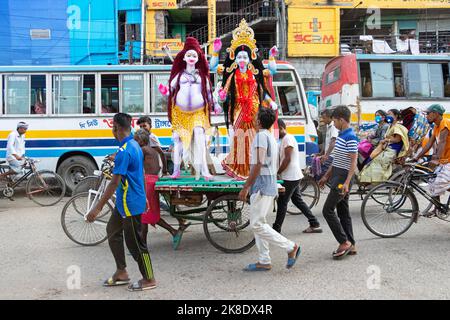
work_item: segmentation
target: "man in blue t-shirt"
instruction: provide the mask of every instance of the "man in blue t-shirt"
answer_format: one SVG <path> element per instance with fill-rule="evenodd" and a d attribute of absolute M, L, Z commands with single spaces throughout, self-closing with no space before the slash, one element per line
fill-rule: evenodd
<path fill-rule="evenodd" d="M 93 222 L 106 203 L 116 191 L 116 206 L 107 225 L 108 242 L 116 263 L 117 269 L 113 276 L 104 282 L 104 286 L 111 286 L 124 285 L 130 282 L 126 268 L 125 254 L 123 242 L 124 238 L 130 253 L 137 262 L 143 278 L 127 287 L 131 291 L 141 291 L 155 288 L 156 284 L 153 273 L 150 256 L 145 242 L 141 235 L 141 215 L 146 209 L 146 198 L 144 182 L 143 154 L 140 147 L 131 134 L 131 117 L 127 114 L 119 113 L 114 116 L 112 132 L 114 136 L 120 143 L 120 147 L 115 156 L 115 164 L 111 181 L 96 206 L 92 208 L 86 218 L 88 222 Z"/>
<path fill-rule="evenodd" d="M 334 251 L 332 255 L 334 259 L 338 259 L 342 258 L 348 254 L 356 254 L 355 242 L 353 234 L 352 220 L 349 211 L 349 192 L 351 188 L 352 180 L 357 167 L 358 139 L 350 126 L 351 112 L 347 106 L 337 106 L 333 111 L 332 117 L 335 125 L 339 132 L 334 149 L 334 156 L 332 164 L 326 173 L 318 183 L 322 189 L 329 180 L 330 186 L 330 191 L 323 207 L 323 215 L 327 222 L 332 232 L 339 244 L 338 249 Z"/>

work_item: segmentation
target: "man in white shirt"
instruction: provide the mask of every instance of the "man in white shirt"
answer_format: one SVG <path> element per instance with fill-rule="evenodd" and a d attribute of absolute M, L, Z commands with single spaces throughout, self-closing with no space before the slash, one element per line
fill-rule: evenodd
<path fill-rule="evenodd" d="M 302 232 L 307 233 L 319 233 L 323 232 L 317 219 L 312 213 L 309 207 L 302 199 L 299 187 L 300 181 L 303 177 L 300 166 L 300 161 L 299 157 L 298 144 L 294 136 L 287 133 L 286 129 L 286 125 L 283 120 L 278 119 L 279 135 L 281 142 L 279 147 L 280 165 L 278 171 L 279 178 L 283 180 L 283 185 L 285 188 L 285 194 L 280 194 L 277 200 L 277 214 L 276 219 L 273 225 L 273 229 L 280 232 L 286 214 L 289 201 L 292 200 L 293 203 L 308 219 L 310 226 Z"/>
<path fill-rule="evenodd" d="M 28 124 L 24 122 L 19 122 L 17 125 L 17 129 L 11 132 L 8 136 L 7 146 L 6 151 L 6 159 L 11 170 L 3 174 L 0 177 L 5 177 L 11 175 L 20 174 L 23 170 L 25 150 L 25 134 L 28 128 Z"/>
<path fill-rule="evenodd" d="M 334 125 L 331 115 L 332 115 L 332 112 L 329 108 L 321 112 L 322 121 L 326 126 L 326 135 L 324 144 L 324 148 L 323 155 L 321 155 L 320 159 L 322 166 L 322 173 L 326 172 L 333 160 L 333 151 L 335 146 L 336 140 L 339 134 L 339 132 Z"/>

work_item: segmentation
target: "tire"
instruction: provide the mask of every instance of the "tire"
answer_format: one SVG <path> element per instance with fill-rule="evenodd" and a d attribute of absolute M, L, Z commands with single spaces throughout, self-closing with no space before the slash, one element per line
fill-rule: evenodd
<path fill-rule="evenodd" d="M 80 193 L 87 192 L 91 189 L 96 190 L 98 189 L 101 178 L 102 177 L 94 176 L 88 176 L 84 178 L 83 178 L 76 186 L 72 192 L 72 196 L 76 195 Z"/>
<path fill-rule="evenodd" d="M 64 196 L 66 191 L 66 187 L 62 178 L 57 174 L 51 171 L 47 170 L 42 170 L 33 174 L 28 180 L 26 186 L 26 193 L 29 199 L 38 204 L 42 206 L 51 206 L 57 204 Z"/>
<path fill-rule="evenodd" d="M 409 189 L 405 189 L 401 183 L 391 182 L 387 182 L 374 187 L 364 198 L 361 207 L 361 215 L 364 224 L 369 231 L 378 236 L 384 238 L 391 238 L 396 237 L 406 232 L 417 219 L 419 211 L 416 197 Z"/>
<path fill-rule="evenodd" d="M 226 253 L 241 253 L 253 247 L 255 243 L 253 232 L 249 227 L 250 222 L 249 217 L 249 204 L 239 200 L 237 194 L 233 195 L 224 195 L 214 200 L 208 207 L 204 217 L 203 226 L 206 237 L 211 244 L 216 248 Z"/>
<path fill-rule="evenodd" d="M 87 200 L 89 196 L 89 192 L 84 192 L 74 196 L 67 202 L 62 211 L 61 216 L 61 225 L 63 230 L 70 240 L 80 245 L 87 246 L 95 246 L 107 240 L 106 226 L 113 209 L 108 201 L 94 223 L 89 223 L 85 221 L 84 216 L 87 212 Z"/>
<path fill-rule="evenodd" d="M 64 160 L 58 167 L 57 172 L 63 179 L 66 185 L 68 194 L 72 193 L 78 183 L 85 177 L 93 175 L 93 173 L 97 168 L 96 164 L 90 159 L 84 156 L 76 155 L 78 156 L 72 156 Z"/>
<path fill-rule="evenodd" d="M 303 199 L 310 209 L 317 205 L 320 199 L 320 189 L 317 183 L 313 178 L 309 177 L 305 177 L 305 178 L 301 180 L 299 188 Z M 289 202 L 287 212 L 292 215 L 298 215 L 302 213 L 290 200 Z"/>

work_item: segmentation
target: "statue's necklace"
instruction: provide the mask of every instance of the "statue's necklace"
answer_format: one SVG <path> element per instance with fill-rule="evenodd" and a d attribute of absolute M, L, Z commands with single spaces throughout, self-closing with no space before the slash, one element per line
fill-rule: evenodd
<path fill-rule="evenodd" d="M 195 70 L 191 73 L 187 72 L 189 71 L 184 70 L 184 73 L 188 76 L 185 78 L 187 78 L 190 84 L 191 85 L 195 83 L 198 83 L 199 78 L 198 71 L 199 70 Z"/>

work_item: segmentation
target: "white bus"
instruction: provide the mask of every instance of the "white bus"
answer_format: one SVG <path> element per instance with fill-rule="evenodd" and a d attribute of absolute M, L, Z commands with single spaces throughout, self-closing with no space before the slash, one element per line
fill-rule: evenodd
<path fill-rule="evenodd" d="M 166 109 L 167 101 L 158 91 L 158 84 L 168 82 L 171 65 L 117 65 L 115 66 L 16 66 L 0 67 L 0 159 L 5 158 L 7 137 L 19 121 L 25 121 L 30 125 L 26 137 L 26 155 L 41 160 L 40 167 L 58 172 L 66 182 L 68 189 L 72 190 L 80 180 L 98 168 L 104 156 L 116 152 L 118 144 L 112 136 L 111 128 L 113 115 L 118 112 L 125 112 L 133 115 L 133 126 L 141 115 L 150 115 L 153 123 L 153 133 L 158 136 L 163 148 L 167 150 L 171 143 L 171 126 L 167 118 Z M 278 62 L 278 71 L 273 80 L 279 111 L 288 126 L 288 131 L 296 136 L 300 150 L 304 155 L 309 149 L 313 150 L 317 140 L 317 134 L 309 111 L 304 89 L 300 79 L 294 68 L 286 62 Z M 222 126 L 217 129 L 218 135 L 211 147 L 212 156 L 219 162 L 228 151 L 228 141 L 226 128 Z M 213 125 L 225 122 L 222 115 L 213 115 L 212 120 Z M 211 75 L 216 84 L 216 75 Z M 305 155 L 301 163 L 305 166 Z"/>
<path fill-rule="evenodd" d="M 401 109 L 412 107 L 423 109 L 434 103 L 440 103 L 447 111 L 446 117 L 450 111 L 450 55 L 389 55 L 367 54 L 349 54 L 332 59 L 326 66 L 322 78 L 320 110 L 342 104 L 352 106 L 353 115 L 352 122 L 373 122 L 376 110 Z"/>

